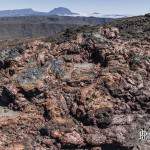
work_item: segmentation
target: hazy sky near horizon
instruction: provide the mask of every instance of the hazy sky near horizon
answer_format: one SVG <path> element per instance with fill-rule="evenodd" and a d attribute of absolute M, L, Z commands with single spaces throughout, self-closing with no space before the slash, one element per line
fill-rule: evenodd
<path fill-rule="evenodd" d="M 53 8 L 60 7 L 64 7 L 68 8 L 74 12 L 81 13 L 91 13 L 96 12 L 108 14 L 132 14 L 136 15 L 143 14 L 149 12 L 150 12 L 150 0 L 0 0 L 0 10 L 7 10 L 27 8 L 31 8 L 38 11 L 44 11 L 46 12 L 52 10 Z"/>

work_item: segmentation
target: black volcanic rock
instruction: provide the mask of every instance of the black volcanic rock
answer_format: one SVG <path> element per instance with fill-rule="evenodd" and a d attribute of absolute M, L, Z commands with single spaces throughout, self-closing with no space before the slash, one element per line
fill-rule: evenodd
<path fill-rule="evenodd" d="M 49 12 L 50 15 L 58 15 L 62 16 L 69 15 L 79 15 L 79 14 L 71 12 L 69 9 L 63 7 L 60 7 L 56 8 Z"/>

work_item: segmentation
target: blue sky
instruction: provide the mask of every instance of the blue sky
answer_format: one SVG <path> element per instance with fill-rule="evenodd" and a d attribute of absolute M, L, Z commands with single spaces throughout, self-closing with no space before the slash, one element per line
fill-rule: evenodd
<path fill-rule="evenodd" d="M 16 9 L 29 8 L 33 8 L 34 10 L 43 11 L 49 11 L 54 8 L 56 7 L 60 7 L 60 6 L 69 8 L 70 9 L 75 12 L 82 13 L 89 13 L 96 12 L 108 14 L 135 14 L 133 15 L 143 14 L 149 12 L 150 12 L 150 0 L 0 0 L 0 10 Z"/>

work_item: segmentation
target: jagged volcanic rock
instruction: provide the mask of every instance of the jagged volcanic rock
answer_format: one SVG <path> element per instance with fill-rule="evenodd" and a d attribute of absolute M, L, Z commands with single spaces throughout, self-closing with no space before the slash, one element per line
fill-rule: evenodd
<path fill-rule="evenodd" d="M 50 42 L 43 40 L 37 40 L 22 44 L 13 49 L 0 50 L 0 130 L 0 149 L 20 150 L 27 149 L 38 149 L 42 150 L 53 149 L 97 149 L 106 150 L 110 149 L 119 150 L 136 150 L 140 147 L 148 150 L 150 146 L 148 142 L 139 141 L 139 134 L 140 130 L 149 128 L 150 122 L 150 56 L 150 44 L 148 40 L 129 39 L 124 40 L 120 39 L 119 31 L 117 28 L 105 27 L 97 27 L 91 32 L 80 32 L 76 34 L 75 38 L 68 37 L 67 40 L 56 42 Z"/>

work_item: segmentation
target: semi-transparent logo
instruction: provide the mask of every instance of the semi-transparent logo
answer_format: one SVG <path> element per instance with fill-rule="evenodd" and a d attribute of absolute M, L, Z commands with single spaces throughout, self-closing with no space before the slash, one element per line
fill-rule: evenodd
<path fill-rule="evenodd" d="M 139 140 L 144 141 L 149 141 L 150 139 L 150 132 L 143 129 L 142 128 L 139 132 Z"/>

